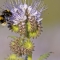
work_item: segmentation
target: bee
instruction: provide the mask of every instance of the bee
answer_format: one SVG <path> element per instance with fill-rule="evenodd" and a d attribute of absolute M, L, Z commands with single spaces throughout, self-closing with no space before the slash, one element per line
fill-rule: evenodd
<path fill-rule="evenodd" d="M 11 10 L 4 10 L 2 13 L 2 15 L 0 15 L 0 21 L 1 25 L 4 25 L 2 26 L 6 25 L 6 22 L 10 20 L 8 19 L 12 16 L 12 12 L 9 11 Z"/>
<path fill-rule="evenodd" d="M 11 17 L 12 16 L 12 12 L 9 10 L 5 10 L 1 13 L 6 17 Z"/>

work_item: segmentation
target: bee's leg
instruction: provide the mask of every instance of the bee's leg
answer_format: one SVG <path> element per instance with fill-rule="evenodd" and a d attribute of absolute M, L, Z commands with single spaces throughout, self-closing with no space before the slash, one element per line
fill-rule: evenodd
<path fill-rule="evenodd" d="M 12 21 L 8 21 L 8 27 L 10 31 L 12 28 L 13 22 Z"/>

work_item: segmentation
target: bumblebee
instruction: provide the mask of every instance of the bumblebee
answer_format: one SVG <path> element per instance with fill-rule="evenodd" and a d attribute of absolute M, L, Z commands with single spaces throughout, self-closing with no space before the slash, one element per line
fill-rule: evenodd
<path fill-rule="evenodd" d="M 6 17 L 11 17 L 12 16 L 12 12 L 9 11 L 11 10 L 5 10 L 1 13 Z"/>
<path fill-rule="evenodd" d="M 1 25 L 5 25 L 8 20 L 9 22 L 9 19 L 12 15 L 13 14 L 9 11 L 11 10 L 4 10 L 2 13 L 2 15 L 0 15 L 0 21 Z"/>
<path fill-rule="evenodd" d="M 4 17 L 4 15 L 0 15 L 0 22 L 2 26 L 6 25 L 6 21 Z"/>

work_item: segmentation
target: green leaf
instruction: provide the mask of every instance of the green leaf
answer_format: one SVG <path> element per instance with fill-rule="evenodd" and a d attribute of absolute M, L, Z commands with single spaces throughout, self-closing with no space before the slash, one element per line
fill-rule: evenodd
<path fill-rule="evenodd" d="M 42 60 L 46 59 L 51 55 L 49 54 L 53 52 L 49 52 L 49 53 L 44 54 L 40 56 L 38 60 Z"/>
<path fill-rule="evenodd" d="M 15 36 L 7 36 L 12 38 L 14 39 L 17 39 L 17 37 Z"/>

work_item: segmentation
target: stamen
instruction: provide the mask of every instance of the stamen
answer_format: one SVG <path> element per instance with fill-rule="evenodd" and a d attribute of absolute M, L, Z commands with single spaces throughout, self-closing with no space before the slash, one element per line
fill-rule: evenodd
<path fill-rule="evenodd" d="M 27 3 L 29 7 L 30 3 L 30 0 L 28 0 L 28 3 Z"/>
<path fill-rule="evenodd" d="M 40 10 L 44 5 L 44 2 L 42 1 L 40 1 L 40 4 L 37 9 L 39 12 Z"/>
<path fill-rule="evenodd" d="M 33 4 L 35 0 L 32 0 L 31 6 L 33 6 Z"/>
<path fill-rule="evenodd" d="M 14 9 L 14 5 L 12 0 L 10 0 L 10 3 Z"/>
<path fill-rule="evenodd" d="M 26 0 L 25 0 L 25 4 L 26 4 Z"/>

